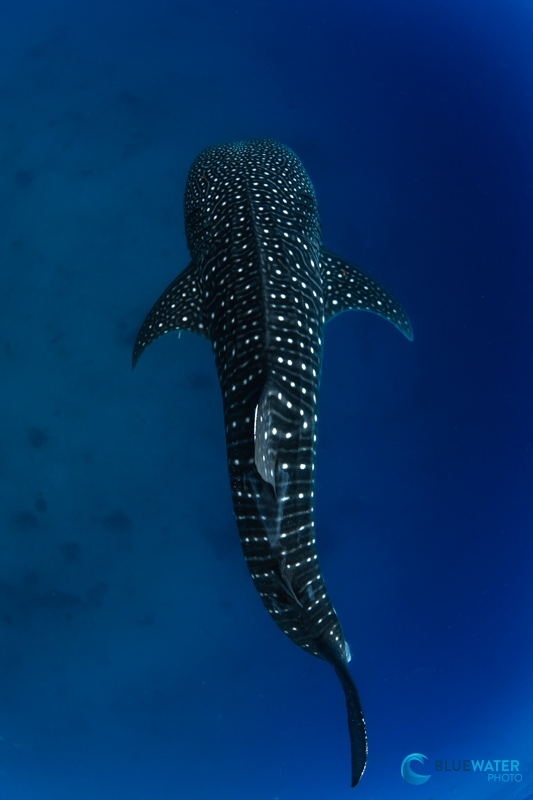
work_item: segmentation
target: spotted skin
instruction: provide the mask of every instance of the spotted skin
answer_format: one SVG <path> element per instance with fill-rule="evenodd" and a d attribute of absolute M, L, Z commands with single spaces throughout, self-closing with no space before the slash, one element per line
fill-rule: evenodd
<path fill-rule="evenodd" d="M 399 302 L 371 276 L 324 248 L 314 189 L 300 161 L 290 149 L 272 140 L 248 140 L 205 149 L 194 161 L 189 172 L 185 194 L 186 235 L 192 262 L 170 285 L 147 315 L 134 344 L 133 366 L 150 342 L 169 331 L 190 331 L 211 341 L 223 399 L 229 473 L 234 510 L 244 555 L 253 582 L 266 608 L 281 630 L 302 649 L 329 662 L 337 673 L 346 695 L 352 755 L 352 786 L 356 785 L 365 769 L 367 749 L 365 726 L 357 691 L 347 667 L 351 655 L 324 584 L 317 555 L 313 517 L 318 395 L 325 322 L 344 310 L 361 308 L 381 315 L 411 339 L 411 326 Z"/>

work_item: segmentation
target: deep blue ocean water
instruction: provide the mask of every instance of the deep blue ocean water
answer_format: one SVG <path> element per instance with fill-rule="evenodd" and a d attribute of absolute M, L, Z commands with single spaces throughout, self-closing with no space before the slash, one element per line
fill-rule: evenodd
<path fill-rule="evenodd" d="M 246 2 L 22 0 L 0 10 L 0 799 L 5 800 L 226 800 L 524 798 L 533 797 L 532 476 L 533 39 L 533 10 L 528 2 L 337 0 L 324 4 L 257 0 Z M 317 463 L 316 524 L 322 570 L 352 651 L 352 668 L 368 724 L 369 762 L 360 785 L 350 790 L 349 742 L 342 691 L 331 668 L 291 645 L 269 619 L 247 573 L 232 512 L 218 381 L 209 344 L 189 335 L 166 337 L 152 346 L 131 375 L 131 349 L 138 327 L 157 296 L 188 262 L 181 199 L 190 162 L 204 146 L 253 136 L 278 138 L 299 154 L 316 188 L 326 244 L 372 273 L 401 299 L 414 325 L 413 344 L 373 314 L 344 314 L 326 327 Z M 401 761 L 411 752 L 428 756 L 415 770 L 432 775 L 424 786 L 409 786 L 400 775 Z M 466 760 L 492 760 L 493 772 L 458 771 L 451 768 Z M 503 759 L 518 760 L 521 783 L 493 770 Z"/>

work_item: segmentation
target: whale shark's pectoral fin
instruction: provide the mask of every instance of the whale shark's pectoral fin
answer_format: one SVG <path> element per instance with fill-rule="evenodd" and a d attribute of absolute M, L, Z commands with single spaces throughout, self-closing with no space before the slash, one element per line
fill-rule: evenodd
<path fill-rule="evenodd" d="M 348 310 L 366 310 L 377 314 L 388 320 L 410 340 L 413 339 L 412 328 L 406 313 L 397 299 L 383 286 L 366 272 L 330 251 L 322 246 L 320 267 L 324 288 L 325 316 L 327 322 L 339 313 Z"/>
<path fill-rule="evenodd" d="M 209 338 L 203 304 L 203 300 L 198 281 L 196 268 L 192 262 L 188 267 L 175 278 L 152 307 L 142 325 L 136 338 L 133 351 L 132 364 L 134 368 L 143 350 L 154 340 L 169 332 L 176 331 L 186 331 L 194 333 L 203 338 Z"/>

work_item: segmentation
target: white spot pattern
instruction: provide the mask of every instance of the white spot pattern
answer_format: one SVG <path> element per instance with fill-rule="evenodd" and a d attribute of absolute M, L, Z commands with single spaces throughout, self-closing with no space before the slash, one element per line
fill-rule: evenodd
<path fill-rule="evenodd" d="M 363 308 L 383 315 L 411 338 L 410 324 L 400 304 L 374 279 L 322 247 L 319 219 L 313 187 L 298 158 L 287 148 L 271 140 L 250 140 L 207 149 L 197 157 L 189 173 L 185 196 L 186 234 L 193 263 L 169 286 L 147 316 L 134 345 L 134 364 L 148 343 L 171 330 L 188 330 L 211 340 L 223 398 L 229 471 L 235 512 L 244 553 L 253 581 L 267 609 L 287 636 L 307 651 L 321 656 L 319 642 L 326 633 L 344 661 L 349 659 L 349 651 L 323 582 L 316 551 L 313 516 L 317 416 L 316 407 L 320 378 L 324 322 L 347 308 Z"/>
<path fill-rule="evenodd" d="M 289 149 L 271 141 L 250 141 L 208 149 L 197 159 L 189 174 L 185 200 L 188 244 L 199 274 L 205 314 L 223 396 L 229 468 L 235 510 L 245 556 L 258 593 L 282 630 L 296 643 L 317 655 L 316 642 L 324 631 L 334 630 L 340 653 L 344 653 L 342 631 L 325 590 L 317 559 L 313 519 L 313 490 L 316 443 L 316 403 L 321 365 L 324 306 L 322 277 L 319 269 L 321 240 L 314 190 L 300 162 Z M 308 602 L 308 580 L 312 580 L 319 607 Z M 242 466 L 253 462 L 255 469 Z"/>

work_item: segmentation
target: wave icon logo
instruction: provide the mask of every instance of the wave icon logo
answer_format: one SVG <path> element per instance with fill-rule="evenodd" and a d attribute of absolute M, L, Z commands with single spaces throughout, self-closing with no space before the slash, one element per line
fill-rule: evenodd
<path fill-rule="evenodd" d="M 419 753 L 412 753 L 404 758 L 401 767 L 401 775 L 406 782 L 412 785 L 421 785 L 427 782 L 431 776 L 429 775 L 420 775 L 414 772 L 411 767 L 411 762 L 416 761 L 422 763 L 428 758 L 424 755 Z"/>

